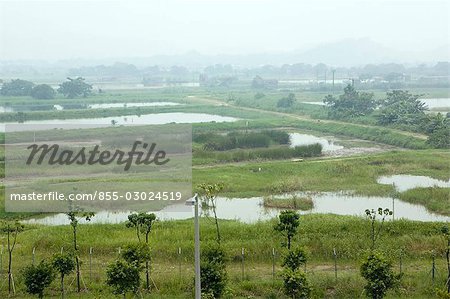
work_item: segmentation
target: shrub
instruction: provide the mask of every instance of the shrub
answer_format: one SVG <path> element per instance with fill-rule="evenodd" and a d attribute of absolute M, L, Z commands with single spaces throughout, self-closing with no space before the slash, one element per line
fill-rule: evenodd
<path fill-rule="evenodd" d="M 217 247 L 214 247 L 203 250 L 202 254 L 201 269 L 201 276 L 202 298 L 203 294 L 207 296 L 214 296 L 211 298 L 220 298 L 223 294 L 226 286 L 227 280 L 226 264 L 225 253 L 221 248 Z"/>
<path fill-rule="evenodd" d="M 293 271 L 297 270 L 301 267 L 300 266 L 305 264 L 307 260 L 307 257 L 305 251 L 300 247 L 291 250 L 283 257 L 282 266 L 283 267 L 287 269 L 289 269 Z"/>
<path fill-rule="evenodd" d="M 122 258 L 128 263 L 132 265 L 133 265 L 139 269 L 141 269 L 143 263 L 151 259 L 151 254 L 150 247 L 145 243 L 133 243 L 125 246 L 121 252 L 121 258 Z"/>
<path fill-rule="evenodd" d="M 64 277 L 74 271 L 75 267 L 75 261 L 72 255 L 71 254 L 63 253 L 58 253 L 53 256 L 52 265 L 55 270 L 60 274 L 61 292 L 62 298 L 64 298 Z"/>
<path fill-rule="evenodd" d="M 43 298 L 44 289 L 49 286 L 53 280 L 55 276 L 54 270 L 51 264 L 43 261 L 41 261 L 37 266 L 33 265 L 27 266 L 23 271 L 23 275 L 27 293 L 31 294 L 38 295 L 38 298 Z"/>
<path fill-rule="evenodd" d="M 126 263 L 126 262 L 121 260 L 117 260 L 108 266 L 107 271 L 107 277 L 106 284 L 113 288 L 113 294 L 121 294 L 125 296 L 126 293 L 131 291 L 133 292 L 137 292 L 139 288 L 140 283 L 140 279 L 139 270 L 135 265 Z"/>
<path fill-rule="evenodd" d="M 55 95 L 56 92 L 55 91 L 50 85 L 46 84 L 41 84 L 33 87 L 33 88 L 31 91 L 31 96 L 36 99 L 53 99 Z"/>
<path fill-rule="evenodd" d="M 29 81 L 18 79 L 14 80 L 12 80 L 3 84 L 1 90 L 0 88 L 0 93 L 1 95 L 10 96 L 27 96 L 31 95 L 31 92 L 34 85 L 35 84 Z"/>
<path fill-rule="evenodd" d="M 360 271 L 362 276 L 366 279 L 367 283 L 365 286 L 365 292 L 368 297 L 375 299 L 379 299 L 383 298 L 388 290 L 396 286 L 400 278 L 399 275 L 395 275 L 392 268 L 392 263 L 385 258 L 383 254 L 375 252 L 370 253 L 361 266 Z"/>
<path fill-rule="evenodd" d="M 290 251 L 292 238 L 296 235 L 300 223 L 299 220 L 300 217 L 298 213 L 294 211 L 287 210 L 281 212 L 279 216 L 279 222 L 274 226 L 274 230 L 282 234 L 286 238 L 286 242 L 283 241 L 282 244 L 288 247 L 286 248 Z"/>
<path fill-rule="evenodd" d="M 305 273 L 299 269 L 295 270 L 294 271 L 288 268 L 285 268 L 282 273 L 283 283 L 283 288 L 286 295 L 292 298 L 299 299 L 310 298 L 311 293 L 312 289 L 310 284 L 307 278 Z"/>

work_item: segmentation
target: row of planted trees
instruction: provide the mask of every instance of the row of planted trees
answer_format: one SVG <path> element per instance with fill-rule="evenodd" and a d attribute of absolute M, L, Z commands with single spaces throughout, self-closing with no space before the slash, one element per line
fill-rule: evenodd
<path fill-rule="evenodd" d="M 384 298 L 388 290 L 396 288 L 400 283 L 403 274 L 396 274 L 393 269 L 392 261 L 387 258 L 384 252 L 378 248 L 378 244 L 386 218 L 394 213 L 388 209 L 379 208 L 376 210 L 366 209 L 365 213 L 370 223 L 370 245 L 366 255 L 360 267 L 360 274 L 366 281 L 364 291 L 367 297 L 374 299 Z M 283 281 L 283 291 L 289 298 L 310 298 L 313 288 L 302 266 L 306 264 L 307 260 L 306 250 L 297 244 L 293 244 L 300 225 L 300 216 L 296 211 L 286 210 L 280 213 L 277 223 L 273 230 L 284 237 L 281 244 L 284 249 L 281 265 L 283 269 L 280 274 Z M 222 296 L 226 289 L 227 278 L 226 265 L 227 256 L 220 246 L 222 238 L 216 211 L 215 197 L 222 189 L 223 185 L 201 185 L 200 188 L 203 193 L 203 203 L 210 207 L 213 213 L 216 230 L 216 244 L 202 250 L 201 276 L 202 298 L 218 298 Z M 450 231 L 448 226 L 443 226 L 442 232 L 447 243 L 446 254 L 448 273 L 446 284 L 446 291 L 438 290 L 438 294 L 444 298 L 450 298 Z"/>
<path fill-rule="evenodd" d="M 135 230 L 137 241 L 124 246 L 117 259 L 108 265 L 106 272 L 106 284 L 112 288 L 113 293 L 125 297 L 130 292 L 137 294 L 141 294 L 141 276 L 144 271 L 145 279 L 145 290 L 150 291 L 153 282 L 150 276 L 151 251 L 149 241 L 149 237 L 156 218 L 155 214 L 139 213 L 133 213 L 128 216 L 126 226 Z M 219 298 L 227 294 L 227 271 L 226 266 L 228 259 L 222 245 L 222 236 L 216 210 L 216 198 L 223 188 L 222 184 L 203 184 L 197 187 L 201 195 L 202 205 L 210 211 L 206 216 L 213 224 L 215 228 L 215 236 L 213 240 L 203 240 L 202 244 L 201 265 L 201 276 L 202 298 Z M 79 220 L 90 221 L 94 213 L 72 212 L 67 214 L 72 229 L 73 249 L 53 255 L 51 259 L 27 266 L 22 272 L 27 292 L 42 298 L 45 290 L 58 275 L 60 280 L 61 298 L 65 296 L 64 278 L 75 271 L 76 286 L 77 292 L 81 292 L 83 283 L 80 271 L 80 262 L 77 239 Z M 298 244 L 298 232 L 300 225 L 300 216 L 297 212 L 290 210 L 280 212 L 274 231 L 282 236 L 281 244 L 283 248 L 280 277 L 283 282 L 283 291 L 289 298 L 310 298 L 313 288 L 306 273 L 301 267 L 307 262 L 307 255 L 305 249 Z M 378 247 L 378 242 L 382 233 L 385 220 L 392 212 L 388 209 L 380 209 L 374 210 L 366 210 L 366 215 L 370 223 L 370 242 L 366 256 L 360 267 L 360 273 L 366 281 L 365 290 L 367 297 L 375 299 L 383 298 L 388 290 L 397 287 L 401 279 L 401 274 L 394 274 L 392 263 Z M 7 234 L 8 268 L 8 285 L 10 294 L 15 291 L 14 280 L 12 273 L 12 258 L 18 235 L 23 229 L 22 225 L 17 222 L 13 224 L 6 224 L 2 226 L 2 231 Z M 444 226 L 442 231 L 447 243 L 446 255 L 448 268 L 448 276 L 446 284 L 447 291 L 440 293 L 446 299 L 450 293 L 450 232 L 448 226 Z"/>
<path fill-rule="evenodd" d="M 151 253 L 149 243 L 149 235 L 151 231 L 153 223 L 156 219 L 155 214 L 135 213 L 128 216 L 128 220 L 125 226 L 135 229 L 138 241 L 139 242 L 127 244 L 120 253 L 118 259 L 109 265 L 107 269 L 107 277 L 106 284 L 113 288 L 113 293 L 123 295 L 130 291 L 138 293 L 140 289 L 140 280 L 141 272 L 145 269 L 146 285 L 146 289 L 150 290 L 150 265 Z M 72 229 L 72 237 L 73 247 L 69 251 L 55 254 L 48 260 L 43 260 L 36 265 L 34 263 L 26 267 L 22 270 L 22 274 L 27 293 L 36 295 L 42 299 L 45 290 L 59 275 L 60 281 L 61 296 L 63 299 L 65 294 L 64 281 L 65 277 L 75 271 L 76 291 L 81 292 L 84 283 L 81 274 L 80 267 L 81 261 L 79 257 L 79 251 L 77 239 L 78 235 L 78 225 L 81 219 L 88 221 L 96 215 L 93 213 L 85 213 L 78 211 L 66 213 Z M 13 253 L 19 233 L 23 231 L 24 227 L 18 221 L 13 224 L 5 223 L 2 227 L 2 231 L 7 234 L 8 268 L 8 288 L 9 294 L 15 293 L 15 288 L 12 267 L 12 261 Z"/>

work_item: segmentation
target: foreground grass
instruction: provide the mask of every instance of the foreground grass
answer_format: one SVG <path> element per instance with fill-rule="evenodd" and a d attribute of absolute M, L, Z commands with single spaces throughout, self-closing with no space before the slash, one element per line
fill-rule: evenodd
<path fill-rule="evenodd" d="M 309 259 L 306 269 L 314 287 L 314 298 L 356 298 L 361 294 L 364 282 L 359 275 L 359 264 L 369 245 L 369 223 L 363 218 L 326 215 L 306 215 L 301 217 L 300 233 L 295 238 L 294 243 L 305 247 L 309 255 Z M 279 275 L 280 254 L 284 250 L 280 247 L 281 237 L 272 231 L 276 220 L 249 224 L 232 221 L 221 221 L 222 245 L 229 258 L 228 267 L 230 275 L 228 298 L 283 298 Z M 431 251 L 435 251 L 438 274 L 435 282 L 437 287 L 443 285 L 445 278 L 444 257 L 445 243 L 439 232 L 442 223 L 402 221 L 387 222 L 381 239 L 378 244 L 380 249 L 385 250 L 398 269 L 399 257 L 402 253 L 403 269 L 405 277 L 399 290 L 390 294 L 389 298 L 409 297 L 424 298 L 432 298 L 434 290 L 430 283 Z M 154 227 L 150 241 L 153 253 L 152 266 L 152 277 L 158 290 L 154 289 L 153 295 L 146 295 L 145 298 L 192 298 L 193 257 L 193 220 L 158 222 Z M 89 291 L 79 296 L 72 295 L 67 298 L 111 298 L 110 290 L 104 286 L 106 265 L 118 257 L 118 248 L 136 239 L 134 231 L 123 224 L 115 225 L 80 225 L 78 238 L 82 262 L 82 275 Z M 48 258 L 63 247 L 67 250 L 71 247 L 71 230 L 69 226 L 30 226 L 19 236 L 18 243 L 14 256 L 14 275 L 19 293 L 17 298 L 28 298 L 23 294 L 24 287 L 19 270 L 31 263 L 33 247 L 36 253 L 35 261 Z M 206 219 L 201 220 L 201 239 L 203 248 L 213 243 L 215 231 L 212 223 Z M 338 255 L 338 280 L 335 282 L 332 251 L 335 247 Z M 48 292 L 55 298 L 59 295 L 56 281 Z M 275 248 L 275 281 L 272 276 L 272 248 Z M 244 276 L 242 277 L 241 248 L 245 248 Z M 5 274 L 6 257 L 3 255 L 2 280 L 5 281 Z M 7 296 L 4 282 L 0 296 Z M 93 248 L 90 267 L 88 251 Z M 5 243 L 5 236 L 1 235 L 1 243 Z M 68 284 L 73 278 L 73 274 L 67 278 Z M 178 256 L 178 247 L 182 253 Z M 67 289 L 73 291 L 73 285 Z"/>

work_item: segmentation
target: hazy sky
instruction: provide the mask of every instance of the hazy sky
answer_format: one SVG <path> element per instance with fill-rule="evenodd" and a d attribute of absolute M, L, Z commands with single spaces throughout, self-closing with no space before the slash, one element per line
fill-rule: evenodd
<path fill-rule="evenodd" d="M 449 1 L 423 0 L 419 1 L 383 0 L 339 0 L 335 1 L 273 0 L 206 0 L 88 1 L 8 1 L 0 0 L 0 60 L 23 59 L 99 58 L 108 57 L 150 56 L 157 54 L 177 54 L 192 50 L 205 54 L 240 54 L 287 51 L 298 49 L 305 49 L 318 44 L 331 42 L 346 38 L 358 38 L 367 37 L 387 47 L 404 51 L 409 48 L 417 50 L 429 50 L 449 43 Z"/>

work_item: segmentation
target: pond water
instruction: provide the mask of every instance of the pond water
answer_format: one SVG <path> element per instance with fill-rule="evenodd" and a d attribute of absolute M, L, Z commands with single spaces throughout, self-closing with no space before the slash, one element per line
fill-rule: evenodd
<path fill-rule="evenodd" d="M 144 103 L 112 103 L 92 104 L 88 105 L 88 109 L 98 109 L 117 108 L 121 108 L 142 107 L 163 106 L 171 106 L 180 105 L 179 103 L 169 102 L 148 102 Z"/>
<path fill-rule="evenodd" d="M 343 146 L 335 144 L 333 140 L 327 139 L 322 137 L 318 137 L 313 135 L 296 133 L 290 133 L 290 145 L 291 147 L 307 145 L 318 143 L 322 145 L 322 151 L 324 152 L 328 152 L 340 150 L 344 148 Z"/>
<path fill-rule="evenodd" d="M 429 109 L 438 108 L 450 108 L 450 98 L 432 98 L 428 99 L 418 99 L 422 102 L 426 104 L 426 107 L 427 105 Z"/>
<path fill-rule="evenodd" d="M 327 105 L 323 102 L 321 101 L 319 102 L 315 102 L 309 101 L 307 102 L 301 102 L 301 104 L 306 104 L 317 105 L 324 106 Z"/>
<path fill-rule="evenodd" d="M 67 109 L 97 109 L 120 108 L 143 107 L 170 106 L 180 105 L 179 103 L 171 102 L 143 102 L 127 103 L 121 102 L 123 103 L 111 103 L 89 104 L 74 104 L 58 105 L 60 104 L 52 105 L 28 105 L 6 106 L 0 106 L 0 113 L 12 112 L 16 112 L 37 111 L 46 111 L 55 110 L 59 111 Z"/>
<path fill-rule="evenodd" d="M 403 192 L 412 189 L 422 187 L 422 188 L 435 186 L 440 187 L 445 187 L 450 188 L 450 180 L 447 181 L 439 180 L 425 176 L 403 175 L 393 175 L 391 176 L 383 176 L 377 179 L 377 183 L 382 184 L 391 184 L 389 185 L 395 184 L 396 191 Z"/>
<path fill-rule="evenodd" d="M 0 106 L 0 113 L 14 112 L 14 111 L 11 107 L 5 106 Z"/>
<path fill-rule="evenodd" d="M 410 204 L 399 200 L 385 197 L 378 197 L 356 196 L 346 193 L 296 193 L 300 196 L 310 196 L 314 203 L 314 208 L 309 211 L 299 211 L 300 214 L 321 213 L 330 213 L 340 215 L 347 215 L 364 216 L 365 209 L 388 208 L 395 211 L 393 217 L 397 219 L 403 218 L 412 220 L 423 221 L 450 221 L 450 217 L 442 216 L 428 212 L 423 206 Z M 238 220 L 247 223 L 252 223 L 271 219 L 277 217 L 281 209 L 262 207 L 263 200 L 260 196 L 251 198 L 217 198 L 217 214 L 220 219 Z M 130 212 L 120 212 L 114 213 L 105 211 L 97 213 L 90 223 L 118 223 L 125 222 Z M 172 212 L 175 210 L 179 211 L 179 208 L 172 206 L 159 211 L 154 212 L 160 220 L 171 220 L 188 219 L 193 217 L 193 211 L 179 212 Z M 40 218 L 29 219 L 23 222 L 33 224 L 56 225 L 64 225 L 69 223 L 65 214 L 56 214 Z M 200 211 L 203 216 L 205 211 Z"/>
<path fill-rule="evenodd" d="M 315 84 L 313 85 L 322 84 L 333 84 L 333 79 L 326 79 L 328 80 L 320 79 L 292 79 L 290 80 L 279 80 L 279 84 L 282 85 L 306 85 Z M 335 79 L 334 84 L 341 84 L 348 83 L 351 81 L 347 79 Z"/>
<path fill-rule="evenodd" d="M 450 98 L 432 98 L 430 99 L 418 99 L 422 102 L 425 103 L 428 108 L 430 109 L 441 108 L 450 108 Z M 304 102 L 300 102 L 303 104 L 307 104 L 325 106 L 325 102 L 324 104 L 323 101 L 308 101 Z"/>
<path fill-rule="evenodd" d="M 102 127 L 112 126 L 112 121 L 116 121 L 115 126 L 152 125 L 156 125 L 174 123 L 192 123 L 215 122 L 232 122 L 237 120 L 236 118 L 224 116 L 200 113 L 186 113 L 177 112 L 173 113 L 160 113 L 139 115 L 120 116 L 97 118 L 70 119 L 62 120 L 59 119 L 51 120 L 27 121 L 23 124 L 41 125 L 41 129 L 45 129 L 45 130 L 61 128 L 61 125 L 65 125 L 63 128 L 70 129 Z M 29 130 L 29 126 L 22 127 L 20 126 L 14 126 L 14 128 L 10 127 L 11 131 Z"/>

